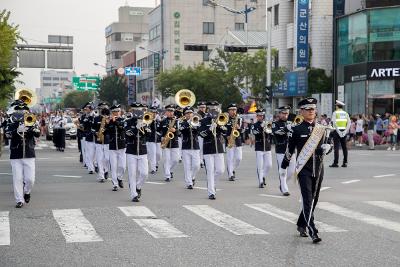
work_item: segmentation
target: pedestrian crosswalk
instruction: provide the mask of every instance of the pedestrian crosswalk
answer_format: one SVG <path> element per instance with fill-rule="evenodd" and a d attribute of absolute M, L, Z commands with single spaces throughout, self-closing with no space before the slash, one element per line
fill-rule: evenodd
<path fill-rule="evenodd" d="M 115 216 L 119 216 L 122 223 L 127 225 L 134 235 L 140 233 L 128 223 L 135 223 L 145 236 L 156 239 L 173 239 L 189 238 L 194 241 L 199 233 L 205 234 L 216 229 L 223 229 L 218 233 L 223 235 L 244 236 L 264 235 L 266 239 L 272 233 L 267 230 L 273 228 L 276 235 L 276 222 L 284 222 L 295 225 L 299 214 L 270 203 L 260 203 L 240 204 L 237 209 L 246 209 L 245 214 L 254 214 L 251 216 L 239 215 L 240 218 L 236 218 L 223 208 L 210 205 L 186 205 L 174 207 L 174 213 L 177 217 L 164 215 L 170 213 L 163 210 L 154 213 L 152 208 L 144 205 L 136 206 L 126 206 L 115 208 L 100 208 L 102 216 L 107 216 L 111 213 Z M 321 232 L 330 233 L 353 232 L 359 232 L 362 224 L 382 230 L 398 233 L 400 239 L 400 220 L 391 220 L 373 215 L 369 208 L 400 212 L 400 204 L 387 201 L 363 201 L 352 208 L 352 204 L 338 204 L 330 202 L 320 202 L 317 207 L 317 218 L 321 220 L 315 222 Z M 104 236 L 104 229 L 113 229 L 103 225 L 103 218 L 96 220 L 89 207 L 83 209 L 55 209 L 51 211 L 52 215 L 48 222 L 55 221 L 56 228 L 51 228 L 61 233 L 66 243 L 76 243 L 107 242 L 111 236 Z M 24 235 L 29 234 L 29 230 L 25 233 L 21 233 L 21 226 L 16 227 L 19 233 L 13 232 L 13 223 L 19 223 L 19 216 L 25 214 L 18 211 L 0 211 L 0 246 L 13 246 L 13 235 Z M 282 223 L 277 226 L 283 230 L 279 234 L 293 234 L 295 228 Z M 197 228 L 201 227 L 200 232 L 192 231 L 194 221 L 198 223 Z M 362 212 L 354 207 L 360 208 L 362 204 Z M 263 222 L 259 228 L 260 220 Z M 256 218 L 256 222 L 252 221 Z"/>
<path fill-rule="evenodd" d="M 41 141 L 36 144 L 35 149 L 36 150 L 54 149 L 55 151 L 56 147 L 54 145 L 51 141 Z M 76 141 L 66 141 L 66 149 L 77 149 L 78 147 L 78 145 Z"/>

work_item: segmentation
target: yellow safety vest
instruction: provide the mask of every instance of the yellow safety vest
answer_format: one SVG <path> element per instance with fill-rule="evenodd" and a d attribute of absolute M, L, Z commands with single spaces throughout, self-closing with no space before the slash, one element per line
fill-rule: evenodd
<path fill-rule="evenodd" d="M 337 110 L 335 111 L 336 115 L 336 128 L 340 130 L 345 130 L 347 128 L 348 118 L 349 117 L 348 113 L 342 110 Z"/>

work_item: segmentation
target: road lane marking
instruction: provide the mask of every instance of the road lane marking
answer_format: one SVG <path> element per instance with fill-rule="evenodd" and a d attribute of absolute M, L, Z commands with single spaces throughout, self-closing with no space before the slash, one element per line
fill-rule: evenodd
<path fill-rule="evenodd" d="M 374 206 L 389 210 L 397 212 L 400 212 L 400 205 L 391 202 L 383 201 L 366 201 L 366 203 L 367 203 Z"/>
<path fill-rule="evenodd" d="M 219 211 L 207 205 L 184 205 L 185 208 L 206 220 L 236 235 L 261 234 L 269 234 L 269 233 L 261 229 L 255 227 L 245 222 L 235 218 L 229 215 Z"/>
<path fill-rule="evenodd" d="M 158 219 L 154 213 L 151 210 L 144 206 L 128 206 L 126 207 L 118 207 L 127 217 L 138 217 L 133 219 L 133 220 L 148 233 L 155 238 L 176 238 L 189 237 L 183 233 L 168 222 L 162 219 Z"/>
<path fill-rule="evenodd" d="M 156 216 L 151 210 L 144 206 L 128 206 L 126 207 L 119 207 L 120 210 L 128 217 L 152 217 L 156 218 Z"/>
<path fill-rule="evenodd" d="M 0 213 L 0 246 L 2 245 L 6 245 L 6 246 L 10 245 L 10 229 L 9 216 L 9 212 L 7 211 L 3 211 L 1 212 Z"/>
<path fill-rule="evenodd" d="M 78 176 L 68 175 L 52 175 L 55 177 L 72 178 L 82 178 L 82 176 Z"/>
<path fill-rule="evenodd" d="M 344 184 L 349 184 L 358 182 L 361 180 L 354 179 L 356 180 L 351 180 L 343 182 L 340 183 Z"/>
<path fill-rule="evenodd" d="M 320 209 L 322 209 L 333 213 L 339 215 L 356 220 L 372 225 L 373 225 L 391 230 L 398 232 L 400 232 L 400 223 L 399 223 L 381 218 L 362 213 L 356 211 L 341 207 L 331 203 L 327 202 L 320 202 L 318 206 L 316 206 Z"/>
<path fill-rule="evenodd" d="M 176 238 L 189 237 L 186 235 L 166 221 L 161 219 L 133 219 L 136 223 L 152 236 L 155 238 Z"/>
<path fill-rule="evenodd" d="M 207 190 L 209 189 L 205 187 L 203 187 L 193 186 L 194 189 Z M 216 191 L 220 191 L 223 189 L 216 189 Z"/>
<path fill-rule="evenodd" d="M 395 174 L 387 174 L 383 175 L 379 175 L 373 176 L 373 178 L 377 178 L 390 177 L 397 175 Z"/>
<path fill-rule="evenodd" d="M 281 199 L 286 198 L 288 197 L 275 195 L 263 194 L 259 194 L 259 196 L 267 197 L 276 198 L 280 198 Z"/>
<path fill-rule="evenodd" d="M 0 175 L 12 175 L 12 173 L 0 173 Z"/>
<path fill-rule="evenodd" d="M 320 192 L 321 190 L 321 192 L 329 189 L 332 187 L 321 187 Z"/>
<path fill-rule="evenodd" d="M 58 224 L 65 239 L 67 243 L 84 242 L 91 242 L 104 241 L 97 233 L 94 228 L 91 224 L 84 216 L 80 209 L 62 209 L 60 210 L 53 210 L 53 215 Z"/>
<path fill-rule="evenodd" d="M 165 184 L 167 183 L 159 182 L 155 182 L 147 181 L 149 182 L 144 182 L 148 184 L 152 184 L 161 185 Z"/>
<path fill-rule="evenodd" d="M 299 216 L 291 212 L 280 209 L 272 205 L 265 203 L 261 203 L 263 204 L 243 204 L 246 206 L 253 209 L 272 216 L 276 218 L 280 219 L 293 224 L 296 224 Z M 348 231 L 341 228 L 329 225 L 322 222 L 316 221 L 314 222 L 319 226 L 319 230 L 322 232 L 345 232 Z"/>
<path fill-rule="evenodd" d="M 50 158 L 37 158 L 35 159 L 42 160 L 48 160 Z"/>

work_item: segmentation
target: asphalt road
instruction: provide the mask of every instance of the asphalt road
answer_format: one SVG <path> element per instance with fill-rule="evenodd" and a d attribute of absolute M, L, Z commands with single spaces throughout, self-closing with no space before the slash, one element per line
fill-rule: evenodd
<path fill-rule="evenodd" d="M 6 152 L 0 160 L 0 266 L 329 266 L 400 266 L 400 172 L 399 165 L 400 151 L 372 151 L 350 150 L 349 168 L 326 169 L 319 205 L 315 214 L 321 233 L 322 242 L 316 245 L 311 243 L 311 239 L 298 237 L 293 219 L 297 217 L 301 205 L 298 187 L 293 180 L 289 182 L 291 197 L 281 197 L 275 162 L 273 170 L 267 180 L 268 186 L 264 189 L 258 189 L 255 173 L 255 153 L 250 147 L 244 148 L 243 160 L 237 172 L 238 181 L 228 182 L 226 173 L 217 184 L 217 201 L 208 200 L 207 195 L 204 169 L 200 170 L 195 190 L 185 190 L 183 178 L 183 164 L 178 164 L 172 183 L 165 183 L 161 173 L 150 177 L 144 186 L 141 203 L 131 203 L 127 188 L 112 193 L 110 182 L 102 184 L 96 182 L 96 176 L 88 174 L 78 161 L 78 155 L 75 141 L 67 141 L 67 150 L 63 153 L 55 151 L 48 142 L 42 141 L 37 151 L 36 180 L 31 202 L 21 209 L 14 209 L 11 168 Z M 333 158 L 330 154 L 326 160 L 326 165 L 330 164 Z"/>

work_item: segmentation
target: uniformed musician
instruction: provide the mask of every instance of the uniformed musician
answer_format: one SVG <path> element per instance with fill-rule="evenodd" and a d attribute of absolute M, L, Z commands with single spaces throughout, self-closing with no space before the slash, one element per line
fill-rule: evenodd
<path fill-rule="evenodd" d="M 105 131 L 106 127 L 106 122 L 110 115 L 110 112 L 108 104 L 104 102 L 100 102 L 97 107 L 98 111 L 98 115 L 94 117 L 92 127 L 92 132 L 94 133 L 95 141 L 95 156 L 97 164 L 97 168 L 98 172 L 97 180 L 102 183 L 108 178 L 108 173 L 110 169 L 109 146 L 109 134 Z"/>
<path fill-rule="evenodd" d="M 142 194 L 142 187 L 148 175 L 148 162 L 146 142 L 147 137 L 146 136 L 151 130 L 143 121 L 143 111 L 144 105 L 135 102 L 130 105 L 132 114 L 132 118 L 125 120 L 125 125 L 124 125 L 126 136 L 126 144 L 127 142 L 126 152 L 128 172 L 128 179 L 130 191 L 130 195 L 132 202 L 138 202 Z"/>
<path fill-rule="evenodd" d="M 174 113 L 175 111 L 175 106 L 171 104 L 165 107 L 165 114 L 166 118 L 161 121 L 158 131 L 161 133 L 162 139 L 163 148 L 164 170 L 164 176 L 166 182 L 170 182 L 173 177 L 173 171 L 180 158 L 179 159 L 180 151 L 179 153 L 178 134 L 179 136 L 178 127 L 178 118 L 176 118 Z M 172 134 L 174 138 L 170 139 L 167 135 L 168 132 L 168 135 Z"/>
<path fill-rule="evenodd" d="M 10 140 L 11 138 L 10 147 L 10 160 L 12 168 L 14 195 L 16 202 L 16 208 L 21 208 L 25 203 L 29 203 L 31 198 L 31 193 L 35 180 L 35 137 L 40 138 L 40 130 L 38 122 L 36 122 L 32 125 L 25 124 L 24 114 L 29 114 L 29 107 L 25 104 L 19 104 L 14 107 L 14 111 L 6 126 L 5 133 Z"/>
<path fill-rule="evenodd" d="M 61 111 L 58 111 L 56 116 L 53 120 L 53 135 L 54 143 L 57 149 L 57 151 L 64 152 L 65 148 L 66 127 L 67 121 L 63 113 L 63 111 L 59 110 Z"/>
<path fill-rule="evenodd" d="M 256 162 L 258 183 L 259 188 L 263 188 L 266 184 L 266 179 L 272 167 L 272 161 L 271 144 L 272 132 L 268 124 L 270 123 L 265 120 L 265 110 L 259 108 L 256 112 L 256 116 L 257 120 L 251 127 L 251 132 L 255 139 Z"/>
<path fill-rule="evenodd" d="M 336 99 L 336 111 L 333 112 L 332 117 L 332 123 L 335 130 L 330 134 L 333 140 L 334 146 L 334 160 L 333 164 L 328 167 L 339 167 L 338 162 L 339 164 L 339 146 L 341 146 L 343 153 L 343 160 L 342 167 L 347 167 L 348 159 L 348 153 L 346 141 L 347 141 L 347 134 L 349 131 L 351 125 L 351 121 L 348 113 L 342 109 L 346 104 Z"/>
<path fill-rule="evenodd" d="M 147 152 L 148 160 L 150 167 L 150 172 L 151 174 L 155 174 L 158 170 L 158 165 L 161 159 L 162 152 L 161 147 L 161 133 L 159 132 L 158 131 L 161 119 L 158 113 L 157 108 L 156 106 L 153 106 L 149 108 L 149 112 L 153 112 L 153 120 L 149 127 L 151 131 L 148 133 L 146 146 L 147 144 Z"/>
<path fill-rule="evenodd" d="M 195 122 L 193 114 L 194 110 L 190 107 L 185 107 L 183 111 L 185 117 L 183 121 L 179 125 L 179 129 L 182 135 L 182 153 L 184 169 L 184 176 L 187 189 L 193 189 L 195 182 L 196 175 L 200 168 L 200 149 L 198 139 L 198 130 L 200 123 L 200 117 L 195 118 L 199 121 Z"/>
<path fill-rule="evenodd" d="M 325 154 L 329 153 L 331 146 L 326 143 L 327 137 L 327 127 L 316 123 L 316 108 L 317 100 L 314 98 L 307 98 L 299 102 L 300 113 L 304 119 L 300 124 L 292 127 L 289 133 L 288 149 L 282 162 L 281 168 L 286 169 L 289 165 L 295 149 L 297 149 L 296 171 L 302 196 L 302 209 L 297 222 L 297 229 L 302 237 L 307 237 L 306 228 L 308 231 L 313 243 L 317 243 L 322 240 L 318 235 L 318 230 L 314 223 L 314 210 L 318 201 L 321 185 L 323 178 L 323 158 Z"/>
<path fill-rule="evenodd" d="M 229 181 L 234 181 L 236 177 L 235 175 L 236 173 L 235 171 L 239 165 L 242 159 L 242 118 L 238 115 L 237 110 L 237 105 L 233 103 L 227 106 L 228 111 L 229 120 L 226 126 L 227 130 L 226 137 L 226 156 L 228 177 Z M 236 130 L 238 134 L 237 138 L 232 132 Z M 231 137 L 233 141 L 229 141 Z"/>
<path fill-rule="evenodd" d="M 197 104 L 197 113 L 201 118 L 199 119 L 203 119 L 206 115 L 206 108 L 207 110 L 206 102 L 204 101 L 199 101 Z M 199 136 L 198 134 L 198 138 L 200 150 L 200 167 L 203 168 L 204 166 L 203 148 L 203 139 L 200 134 Z"/>
<path fill-rule="evenodd" d="M 110 165 L 113 188 L 112 191 L 118 191 L 118 187 L 120 188 L 124 188 L 123 179 L 122 181 L 126 168 L 126 156 L 125 152 L 126 148 L 125 137 L 124 120 L 121 115 L 121 108 L 119 104 L 111 106 L 111 115 L 108 121 L 107 120 L 106 132 L 109 136 L 109 147 Z"/>
<path fill-rule="evenodd" d="M 278 167 L 278 172 L 280 183 L 279 189 L 284 196 L 288 196 L 290 195 L 287 183 L 287 179 L 289 179 L 294 175 L 295 169 L 295 156 L 293 156 L 287 169 L 282 169 L 281 164 L 287 149 L 288 137 L 288 124 L 287 120 L 289 115 L 290 106 L 283 106 L 278 109 L 279 113 L 278 114 L 278 119 L 272 123 L 272 131 L 275 142 L 275 148 L 276 156 Z"/>
<path fill-rule="evenodd" d="M 226 127 L 217 124 L 218 116 L 220 112 L 220 104 L 216 101 L 212 101 L 208 103 L 209 112 L 206 117 L 201 120 L 201 125 L 199 130 L 200 134 L 203 138 L 203 149 L 204 159 L 207 177 L 207 187 L 208 195 L 209 199 L 214 200 L 216 199 L 216 181 L 224 172 L 225 167 L 224 160 L 224 151 L 222 142 L 224 137 L 226 134 Z"/>
<path fill-rule="evenodd" d="M 83 120 L 83 124 L 85 135 L 85 150 L 86 158 L 85 162 L 90 174 L 93 174 L 95 170 L 94 162 L 95 160 L 95 141 L 94 132 L 92 131 L 92 127 L 94 115 L 94 111 L 93 110 L 94 108 L 92 103 L 88 103 L 85 108 L 86 112 L 87 112 L 85 117 Z"/>

